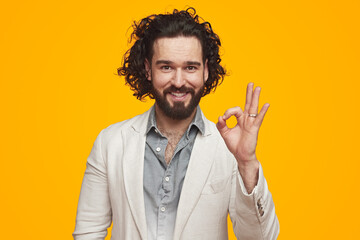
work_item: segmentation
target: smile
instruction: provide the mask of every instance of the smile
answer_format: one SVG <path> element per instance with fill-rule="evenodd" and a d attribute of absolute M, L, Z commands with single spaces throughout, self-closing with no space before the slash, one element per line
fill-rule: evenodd
<path fill-rule="evenodd" d="M 187 94 L 185 93 L 179 93 L 171 92 L 171 94 L 177 97 L 181 97 Z"/>
<path fill-rule="evenodd" d="M 178 101 L 180 100 L 184 100 L 185 98 L 188 94 L 187 92 L 180 92 L 182 93 L 176 92 L 170 92 L 170 96 L 171 95 L 173 99 Z"/>

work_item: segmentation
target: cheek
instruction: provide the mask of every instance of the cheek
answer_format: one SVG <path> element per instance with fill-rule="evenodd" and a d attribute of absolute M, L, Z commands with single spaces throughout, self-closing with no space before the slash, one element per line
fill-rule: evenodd
<path fill-rule="evenodd" d="M 191 74 L 189 74 L 188 78 L 187 78 L 189 82 L 193 87 L 198 88 L 202 87 L 204 83 L 204 77 L 202 71 L 201 73 Z"/>
<path fill-rule="evenodd" d="M 171 74 L 163 74 L 165 73 L 159 74 L 155 72 L 152 77 L 152 83 L 155 88 L 162 88 L 167 87 L 167 86 L 171 81 Z"/>

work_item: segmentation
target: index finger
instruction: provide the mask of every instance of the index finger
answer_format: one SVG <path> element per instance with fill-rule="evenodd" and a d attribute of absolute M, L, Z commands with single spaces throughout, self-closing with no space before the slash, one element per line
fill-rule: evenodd
<path fill-rule="evenodd" d="M 234 107 L 226 110 L 224 114 L 224 119 L 225 121 L 231 117 L 231 116 L 235 116 L 238 120 L 240 118 L 243 113 L 242 109 L 241 108 L 237 106 L 238 107 Z"/>

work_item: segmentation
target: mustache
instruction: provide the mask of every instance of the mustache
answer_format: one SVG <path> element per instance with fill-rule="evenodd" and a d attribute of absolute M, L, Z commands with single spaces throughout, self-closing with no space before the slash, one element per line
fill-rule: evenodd
<path fill-rule="evenodd" d="M 173 86 L 171 86 L 167 88 L 163 91 L 164 93 L 165 94 L 173 92 L 184 93 L 189 92 L 190 94 L 194 94 L 195 92 L 196 91 L 192 88 L 187 87 L 183 86 L 179 88 L 176 87 L 172 85 Z"/>

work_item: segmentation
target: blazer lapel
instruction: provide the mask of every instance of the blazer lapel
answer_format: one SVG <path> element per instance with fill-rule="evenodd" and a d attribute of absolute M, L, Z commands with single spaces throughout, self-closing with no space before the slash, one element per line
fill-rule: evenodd
<path fill-rule="evenodd" d="M 123 141 L 125 151 L 123 157 L 123 172 L 125 188 L 126 194 L 128 201 L 133 217 L 141 236 L 141 239 L 147 239 L 147 229 L 146 222 L 144 198 L 143 191 L 143 172 L 144 162 L 145 142 L 146 138 L 145 134 L 145 130 L 149 113 L 149 111 L 140 116 L 133 124 L 133 125 L 124 132 Z"/>
<path fill-rule="evenodd" d="M 208 177 L 212 165 L 214 161 L 214 152 L 216 148 L 216 143 L 214 143 L 214 139 L 211 137 L 209 121 L 203 117 L 205 124 L 205 130 L 206 130 L 204 135 L 198 134 L 195 141 L 190 159 L 189 165 L 187 171 L 182 189 L 181 196 L 179 202 L 174 233 L 174 240 L 179 239 L 188 219 L 192 212 L 199 199 Z"/>

